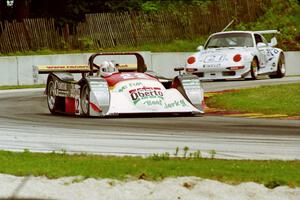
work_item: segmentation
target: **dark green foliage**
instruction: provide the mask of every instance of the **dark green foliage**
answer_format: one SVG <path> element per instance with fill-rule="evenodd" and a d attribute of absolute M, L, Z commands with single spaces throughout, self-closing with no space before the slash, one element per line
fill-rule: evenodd
<path fill-rule="evenodd" d="M 285 50 L 300 50 L 300 4 L 295 0 L 271 0 L 271 7 L 265 6 L 266 14 L 260 17 L 254 22 L 245 24 L 246 23 L 240 23 L 234 28 L 241 30 L 260 30 L 277 29 L 282 33 L 277 37 L 279 43 L 278 47 L 282 48 Z"/>

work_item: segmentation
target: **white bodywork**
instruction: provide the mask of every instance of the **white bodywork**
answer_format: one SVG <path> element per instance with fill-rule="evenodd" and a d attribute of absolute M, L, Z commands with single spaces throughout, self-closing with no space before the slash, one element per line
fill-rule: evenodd
<path fill-rule="evenodd" d="M 201 108 L 196 108 L 191 102 L 197 102 L 200 106 L 204 98 L 204 92 L 199 81 L 195 79 L 191 81 L 187 80 L 188 83 L 184 83 L 185 90 L 190 99 L 191 103 L 175 88 L 166 89 L 158 80 L 142 79 L 135 79 L 133 80 L 129 80 L 121 81 L 111 88 L 109 88 L 103 81 L 91 84 L 90 99 L 91 104 L 99 106 L 99 107 L 102 112 L 99 112 L 90 105 L 90 116 L 104 116 L 124 114 L 154 113 L 187 113 L 200 114 L 204 112 Z"/>
<path fill-rule="evenodd" d="M 108 112 L 111 113 L 150 113 L 157 112 L 161 113 L 174 112 L 200 112 L 196 108 L 189 103 L 176 89 L 165 89 L 158 81 L 148 80 L 139 81 L 133 80 L 119 82 L 111 92 L 111 100 L 110 107 Z"/>
<path fill-rule="evenodd" d="M 199 52 L 192 55 L 188 58 L 186 65 L 186 72 L 197 75 L 201 80 L 224 79 L 251 78 L 251 62 L 256 58 L 258 62 L 257 75 L 268 75 L 276 73 L 280 55 L 284 56 L 282 50 L 274 47 L 277 43 L 276 38 L 272 38 L 271 43 L 267 43 L 266 39 L 260 34 L 273 34 L 279 32 L 275 30 L 269 30 L 267 31 L 228 31 L 212 34 L 208 39 L 204 47 L 198 47 Z M 281 70 L 285 70 L 284 65 Z M 233 60 L 236 55 L 236 61 Z M 241 59 L 238 59 L 239 55 Z"/>

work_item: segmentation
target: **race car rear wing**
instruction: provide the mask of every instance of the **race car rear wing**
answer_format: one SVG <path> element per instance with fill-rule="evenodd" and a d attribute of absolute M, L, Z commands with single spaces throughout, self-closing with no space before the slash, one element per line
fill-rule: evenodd
<path fill-rule="evenodd" d="M 91 72 L 90 66 L 86 65 L 36 65 L 38 66 L 33 66 L 35 72 L 39 74 L 45 74 L 59 72 L 79 73 L 87 73 Z M 120 72 L 131 71 L 136 71 L 137 69 L 137 65 L 135 64 L 121 64 L 117 63 L 116 66 L 116 67 Z M 98 69 L 94 67 L 93 70 L 93 72 L 97 72 L 98 70 Z"/>
<path fill-rule="evenodd" d="M 254 31 L 254 33 L 263 34 L 279 34 L 281 33 L 277 30 L 263 30 L 261 31 Z"/>
<path fill-rule="evenodd" d="M 39 75 L 40 74 L 44 74 L 57 72 L 61 72 L 78 73 L 86 73 L 90 72 L 90 67 L 87 65 L 37 65 L 39 66 L 34 66 L 34 71 L 37 71 Z M 93 70 L 97 70 L 96 68 Z"/>
<path fill-rule="evenodd" d="M 75 73 L 79 73 L 83 74 L 92 72 L 90 66 L 86 65 L 37 65 L 33 66 L 33 80 L 36 85 L 38 82 L 38 74 L 45 74 L 61 72 Z M 137 71 L 137 65 L 135 64 L 116 64 L 117 69 L 118 67 L 119 72 L 128 71 Z M 95 73 L 99 71 L 100 70 L 94 67 L 93 69 L 93 73 Z"/>
<path fill-rule="evenodd" d="M 113 52 L 109 53 L 96 53 L 90 56 L 88 61 L 88 65 L 41 65 L 33 66 L 34 73 L 43 74 L 58 72 L 80 73 L 88 73 L 93 74 L 93 73 L 98 71 L 100 66 L 96 67 L 95 66 L 94 61 L 96 57 L 101 56 L 123 55 L 131 55 L 135 56 L 137 60 L 137 64 L 116 64 L 116 68 L 117 67 L 119 71 L 132 71 L 145 72 L 147 68 L 144 61 L 143 57 L 138 53 L 132 52 Z"/>
<path fill-rule="evenodd" d="M 279 34 L 281 33 L 277 30 L 263 30 L 261 31 L 254 31 L 254 33 L 261 34 L 261 35 L 266 34 Z M 275 36 L 274 35 L 271 39 L 271 42 L 267 44 L 270 45 L 268 46 L 275 47 L 277 44 L 277 40 Z"/>

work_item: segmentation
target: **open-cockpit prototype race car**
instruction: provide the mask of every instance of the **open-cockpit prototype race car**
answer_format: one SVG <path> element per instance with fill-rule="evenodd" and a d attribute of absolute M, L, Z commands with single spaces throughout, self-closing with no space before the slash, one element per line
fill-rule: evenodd
<path fill-rule="evenodd" d="M 203 102 L 204 98 L 202 86 L 197 76 L 193 75 L 180 74 L 171 80 L 159 78 L 150 72 L 146 72 L 147 69 L 143 57 L 137 53 L 125 53 L 115 52 L 113 53 L 97 53 L 90 56 L 89 61 L 89 65 L 53 66 L 37 66 L 39 74 L 49 73 L 47 80 L 46 92 L 48 107 L 52 114 L 61 113 L 74 115 L 93 116 L 114 116 L 122 114 L 137 114 L 158 113 L 167 114 L 171 113 L 182 114 L 203 114 Z M 100 63 L 96 61 L 98 57 L 109 56 L 135 56 L 138 64 L 115 64 L 111 61 L 104 61 Z M 82 75 L 79 81 L 74 79 L 73 73 L 81 73 Z M 176 70 L 183 70 L 183 68 L 179 68 Z"/>

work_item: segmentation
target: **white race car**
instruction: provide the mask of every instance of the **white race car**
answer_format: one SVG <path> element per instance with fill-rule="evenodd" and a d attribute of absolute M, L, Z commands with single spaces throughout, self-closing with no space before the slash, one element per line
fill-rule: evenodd
<path fill-rule="evenodd" d="M 248 78 L 257 79 L 258 75 L 269 75 L 270 78 L 280 78 L 284 77 L 286 72 L 285 63 L 285 59 L 283 51 L 279 48 L 275 48 L 277 41 L 275 37 L 272 38 L 270 43 L 261 35 L 266 34 L 273 34 L 280 33 L 276 30 L 267 30 L 263 31 L 228 31 L 215 33 L 210 36 L 204 46 L 200 46 L 197 48 L 198 52 L 188 57 L 185 70 L 188 73 L 196 75 L 202 80 L 231 79 Z"/>
<path fill-rule="evenodd" d="M 43 74 L 48 74 L 46 90 L 48 107 L 51 113 L 55 114 L 59 113 L 63 114 L 101 117 L 106 116 L 114 116 L 126 114 L 140 114 L 144 115 L 149 114 L 192 114 L 203 114 L 204 98 L 203 88 L 197 76 L 184 74 L 180 74 L 171 80 L 156 76 L 153 72 L 146 71 L 146 66 L 143 58 L 140 54 L 132 52 L 113 52 L 111 53 L 97 53 L 90 56 L 89 61 L 89 65 L 74 65 L 40 66 L 36 66 L 38 73 Z M 110 61 L 99 62 L 98 58 L 107 56 L 135 56 L 138 64 L 114 64 Z M 77 81 L 72 73 L 81 73 L 82 77 Z M 179 68 L 175 70 L 183 70 L 183 68 Z"/>

